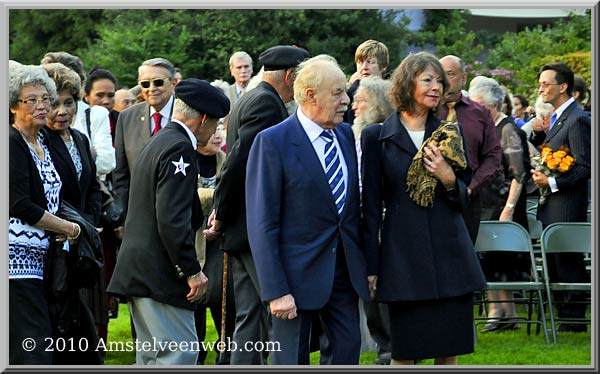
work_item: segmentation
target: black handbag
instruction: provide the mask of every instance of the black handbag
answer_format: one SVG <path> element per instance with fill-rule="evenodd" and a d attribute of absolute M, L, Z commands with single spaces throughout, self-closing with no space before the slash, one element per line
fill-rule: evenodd
<path fill-rule="evenodd" d="M 102 198 L 101 213 L 101 226 L 115 228 L 123 224 L 123 217 L 124 209 L 121 200 L 117 198 L 116 193 L 112 189 L 109 182 L 99 181 Z"/>

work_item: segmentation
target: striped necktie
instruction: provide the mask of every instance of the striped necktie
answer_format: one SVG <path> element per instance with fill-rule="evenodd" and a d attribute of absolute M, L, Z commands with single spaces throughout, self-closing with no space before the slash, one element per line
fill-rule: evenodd
<path fill-rule="evenodd" d="M 337 148 L 333 139 L 333 134 L 331 130 L 325 130 L 320 135 L 326 142 L 324 149 L 325 161 L 325 172 L 337 209 L 339 216 L 343 210 L 346 197 L 345 186 L 345 182 L 342 167 L 338 153 Z"/>

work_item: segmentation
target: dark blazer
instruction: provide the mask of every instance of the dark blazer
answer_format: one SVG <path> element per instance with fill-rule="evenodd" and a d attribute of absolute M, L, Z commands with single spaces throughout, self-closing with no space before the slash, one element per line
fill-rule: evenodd
<path fill-rule="evenodd" d="M 195 232 L 202 224 L 203 216 L 196 188 L 198 171 L 196 163 L 196 153 L 186 132 L 179 124 L 171 122 L 149 141 L 140 153 L 137 166 L 133 169 L 131 177 L 131 195 L 129 201 L 130 212 L 125 220 L 124 235 L 113 275 L 107 291 L 119 295 L 151 298 L 159 302 L 188 309 L 194 309 L 194 305 L 186 300 L 186 294 L 190 291 L 186 278 L 199 272 L 200 268 L 196 255 L 194 244 Z M 186 163 L 185 172 L 177 172 L 176 164 Z"/>
<path fill-rule="evenodd" d="M 319 309 L 328 302 L 332 291 L 336 262 L 336 247 L 341 239 L 352 286 L 361 298 L 368 300 L 367 275 L 365 257 L 359 242 L 360 200 L 358 189 L 358 176 L 354 137 L 349 125 L 343 123 L 334 130 L 340 144 L 348 168 L 347 195 L 344 210 L 339 217 L 329 185 L 319 159 L 295 113 L 280 124 L 262 132 L 257 136 L 249 156 L 246 183 L 248 236 L 257 271 L 262 299 L 266 302 L 291 293 L 299 309 Z"/>
<path fill-rule="evenodd" d="M 17 129 L 11 126 L 9 128 L 9 215 L 21 219 L 29 225 L 34 225 L 40 220 L 47 209 L 47 202 L 42 181 L 39 175 L 39 172 L 31 155 L 28 146 Z"/>
<path fill-rule="evenodd" d="M 555 151 L 562 146 L 568 147 L 575 160 L 572 169 L 567 172 L 556 177 L 558 191 L 549 195 L 545 203 L 540 205 L 538 211 L 538 218 L 545 226 L 555 222 L 587 222 L 588 192 L 588 181 L 591 175 L 591 119 L 588 113 L 579 107 L 576 102 L 572 102 L 563 112 L 547 135 L 543 132 L 536 132 L 534 139 L 535 144 L 546 144 Z"/>
<path fill-rule="evenodd" d="M 240 98 L 230 115 L 228 123 L 228 134 L 227 157 L 215 190 L 214 204 L 216 211 L 216 218 L 223 223 L 222 229 L 223 235 L 222 248 L 227 251 L 249 251 L 246 224 L 246 212 L 244 187 L 246 176 L 246 165 L 251 146 L 257 134 L 261 131 L 279 123 L 289 116 L 282 100 L 276 90 L 268 83 L 263 81 L 255 88 L 249 91 Z M 229 133 L 230 129 L 239 129 L 231 139 Z M 233 146 L 228 144 L 233 140 Z"/>
<path fill-rule="evenodd" d="M 362 195 L 364 223 L 363 227 L 364 241 L 370 275 L 378 275 L 376 299 L 383 302 L 425 300 L 463 295 L 472 291 L 482 289 L 485 285 L 485 280 L 461 214 L 468 201 L 467 186 L 470 180 L 471 169 L 456 173 L 457 179 L 455 192 L 447 192 L 441 183 L 437 183 L 433 208 L 421 207 L 411 200 L 407 192 L 406 177 L 413 158 L 418 151 L 399 119 L 396 111 L 380 126 L 371 126 L 362 131 L 362 158 L 363 188 Z M 426 123 L 424 139 L 428 138 L 441 122 L 430 113 Z M 385 209 L 385 218 L 382 223 L 383 206 Z"/>
<path fill-rule="evenodd" d="M 112 173 L 113 188 L 122 201 L 125 208 L 124 216 L 127 211 L 131 173 L 135 166 L 139 154 L 144 145 L 151 139 L 150 124 L 150 105 L 146 102 L 142 102 L 134 105 L 120 113 L 117 119 L 115 134 L 114 139 L 116 162 L 116 166 Z"/>
<path fill-rule="evenodd" d="M 49 148 L 54 165 L 62 180 L 61 198 L 68 202 L 76 209 L 92 224 L 96 226 L 99 226 L 101 202 L 100 186 L 96 176 L 96 167 L 91 152 L 89 143 L 86 137 L 77 130 L 73 129 L 68 129 L 81 157 L 82 169 L 81 179 L 78 180 L 75 167 L 66 145 L 58 133 L 48 128 L 41 129 L 47 138 Z"/>

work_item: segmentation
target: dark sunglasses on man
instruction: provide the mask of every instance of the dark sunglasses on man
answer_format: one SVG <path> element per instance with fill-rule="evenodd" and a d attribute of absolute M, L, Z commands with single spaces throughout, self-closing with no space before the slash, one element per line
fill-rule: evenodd
<path fill-rule="evenodd" d="M 167 79 L 161 78 L 155 78 L 157 79 L 149 80 L 145 80 L 139 81 L 139 83 L 141 87 L 146 89 L 150 87 L 151 83 L 156 87 L 162 87 L 164 84 L 166 80 Z"/>

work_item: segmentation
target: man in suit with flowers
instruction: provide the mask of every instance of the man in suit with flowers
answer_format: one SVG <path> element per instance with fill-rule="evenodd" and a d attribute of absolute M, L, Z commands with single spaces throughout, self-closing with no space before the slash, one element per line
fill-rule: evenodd
<path fill-rule="evenodd" d="M 532 170 L 532 179 L 539 188 L 547 189 L 549 193 L 538 208 L 538 218 L 545 227 L 556 222 L 587 222 L 588 183 L 591 173 L 591 123 L 590 116 L 578 106 L 572 95 L 574 84 L 574 73 L 568 66 L 562 63 L 543 65 L 540 72 L 538 91 L 544 102 L 552 104 L 556 110 L 550 120 L 550 124 L 547 134 L 543 131 L 535 132 L 532 143 L 539 145 L 543 143 L 555 152 L 565 146 L 576 161 L 569 170 L 556 176 L 548 176 L 541 172 Z M 581 254 L 557 254 L 548 258 L 550 275 L 558 281 L 577 282 L 588 282 L 589 278 Z M 584 318 L 586 309 L 586 304 L 575 305 L 558 305 L 559 318 L 571 317 Z M 586 331 L 587 325 L 561 324 L 559 331 L 579 332 Z M 574 292 L 564 293 L 564 298 L 570 301 L 585 300 L 585 294 Z"/>

